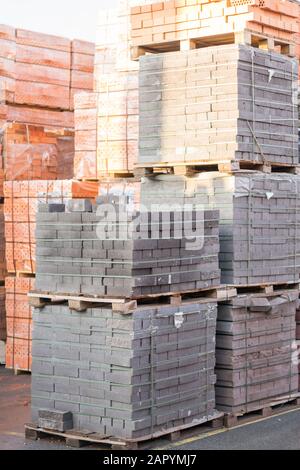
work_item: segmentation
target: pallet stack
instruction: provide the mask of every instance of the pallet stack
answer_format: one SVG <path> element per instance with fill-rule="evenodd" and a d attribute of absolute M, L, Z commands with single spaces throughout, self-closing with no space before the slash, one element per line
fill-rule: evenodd
<path fill-rule="evenodd" d="M 3 208 L 5 223 L 2 224 L 3 232 L 1 240 L 1 281 L 7 290 L 6 306 L 7 341 L 6 346 L 6 366 L 16 370 L 31 370 L 31 311 L 27 302 L 27 294 L 34 286 L 35 264 L 35 213 L 39 201 L 60 200 L 75 197 L 90 197 L 89 188 L 83 190 L 73 181 L 74 147 L 74 96 L 79 92 L 93 90 L 94 45 L 85 41 L 75 40 L 0 25 L 0 88 L 1 100 L 0 111 L 1 203 L 5 197 Z M 98 194 L 92 188 L 92 197 Z M 7 268 L 8 278 L 3 272 Z"/>
<path fill-rule="evenodd" d="M 161 306 L 150 305 L 136 308 L 131 315 L 125 315 L 112 311 L 111 307 L 88 308 L 84 313 L 84 326 L 82 313 L 71 311 L 68 306 L 50 305 L 34 311 L 32 398 L 32 414 L 34 421 L 38 421 L 40 409 L 49 409 L 49 424 L 53 422 L 53 411 L 70 413 L 74 421 L 69 425 L 79 430 L 87 429 L 99 435 L 117 437 L 127 441 L 144 439 L 162 435 L 171 429 L 194 426 L 216 417 L 214 398 L 215 330 L 217 309 L 215 301 L 185 303 L 179 306 Z M 91 332 L 88 338 L 87 329 Z"/>
<path fill-rule="evenodd" d="M 143 167 L 152 166 L 208 163 L 235 164 L 232 169 L 238 169 L 238 164 L 248 163 L 258 165 L 276 164 L 289 166 L 298 164 L 297 105 L 295 97 L 295 86 L 298 76 L 298 65 L 296 61 L 279 54 L 266 52 L 243 45 L 227 45 L 194 50 L 145 56 L 140 58 L 139 87 L 140 102 L 139 155 L 139 166 Z"/>
<path fill-rule="evenodd" d="M 33 108 L 38 107 L 67 111 L 73 110 L 73 98 L 75 93 L 92 89 L 94 56 L 94 48 L 93 44 L 77 40 L 71 41 L 63 37 L 53 36 L 1 25 L 0 32 L 1 62 L 0 79 L 1 100 L 6 106 L 14 108 L 19 105 L 25 105 Z"/>
<path fill-rule="evenodd" d="M 70 201 L 67 206 L 68 212 L 52 204 L 40 205 L 37 222 L 37 262 L 36 273 L 37 303 L 43 310 L 36 309 L 33 336 L 33 375 L 32 396 L 33 418 L 37 421 L 40 408 L 72 412 L 74 425 L 78 430 L 83 428 L 125 439 L 149 438 L 174 428 L 192 426 L 219 416 L 215 410 L 214 386 L 216 302 L 209 298 L 197 300 L 197 294 L 203 289 L 211 290 L 220 283 L 218 264 L 218 211 L 197 211 L 185 212 L 185 219 L 192 222 L 193 234 L 199 220 L 203 229 L 201 240 L 193 240 L 193 249 L 189 246 L 191 242 L 186 235 L 176 236 L 182 212 L 171 213 L 170 236 L 164 237 L 165 225 L 163 213 L 151 213 L 155 220 L 147 221 L 148 213 L 128 212 L 125 221 L 122 202 L 114 201 L 121 213 L 121 219 L 112 225 L 120 232 L 118 237 L 108 237 L 105 229 L 101 235 L 99 228 L 99 209 L 108 201 L 101 196 L 94 207 L 86 201 Z M 65 306 L 46 305 L 42 294 L 47 289 L 64 299 L 64 293 L 74 294 L 70 304 Z M 165 295 L 167 301 L 172 293 L 179 305 L 159 305 Z M 191 293 L 196 294 L 182 303 L 178 295 Z M 139 231 L 132 230 L 133 220 L 139 219 Z M 88 296 L 95 306 L 89 309 L 84 306 Z M 71 310 L 85 310 L 84 317 Z M 73 405 L 67 400 L 73 394 Z"/>
<path fill-rule="evenodd" d="M 173 432 L 215 418 L 215 397 L 217 409 L 233 417 L 299 397 L 297 366 L 293 363 L 300 276 L 298 222 L 299 191 L 298 112 L 297 103 L 298 63 L 295 58 L 300 5 L 291 1 L 238 2 L 173 0 L 165 2 L 123 2 L 119 10 L 102 14 L 97 48 L 94 93 L 77 96 L 75 110 L 76 132 L 75 155 L 75 177 L 99 181 L 100 196 L 95 205 L 74 201 L 65 206 L 41 205 L 37 223 L 37 290 L 29 295 L 34 307 L 32 417 L 43 428 L 47 408 L 47 427 L 86 430 L 121 439 L 127 444 Z M 197 252 L 184 250 L 173 235 L 161 240 L 152 236 L 147 225 L 163 203 L 173 225 L 189 206 L 191 220 L 205 219 L 201 234 L 203 245 Z M 219 216 L 221 287 L 218 278 L 216 231 L 210 220 L 217 209 Z M 191 335 L 186 306 L 192 309 L 197 326 Z M 103 215 L 108 205 L 115 211 L 105 230 L 99 230 L 107 221 Z M 138 237 L 129 237 L 128 228 L 136 216 Z M 205 359 L 200 373 L 195 354 Z M 58 294 L 64 303 L 60 307 L 54 304 Z M 120 224 L 113 216 L 127 214 Z M 210 347 L 216 338 L 215 357 Z M 216 362 L 216 386 L 212 371 Z M 218 299 L 217 325 L 214 315 Z M 62 417 L 62 424 L 57 422 L 58 412 Z M 185 401 L 187 392 L 192 401 Z"/>
<path fill-rule="evenodd" d="M 269 295 L 241 295 L 231 301 L 219 305 L 217 327 L 216 360 L 217 364 L 216 369 L 217 380 L 216 389 L 216 398 L 219 408 L 235 416 L 267 407 L 273 404 L 284 403 L 287 399 L 298 397 L 298 365 L 293 359 L 296 328 L 295 319 L 295 313 L 298 302 L 299 290 L 279 291 Z"/>

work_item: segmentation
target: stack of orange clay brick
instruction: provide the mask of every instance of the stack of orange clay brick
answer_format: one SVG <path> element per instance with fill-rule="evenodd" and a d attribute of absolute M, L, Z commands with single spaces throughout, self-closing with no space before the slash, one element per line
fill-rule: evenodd
<path fill-rule="evenodd" d="M 138 63 L 131 60 L 130 55 L 131 42 L 130 29 L 130 1 L 123 1 L 118 9 L 100 12 L 97 33 L 97 39 L 95 65 L 94 93 L 77 95 L 75 103 L 75 153 L 74 176 L 79 179 L 97 179 L 109 175 L 127 175 L 132 173 L 138 156 Z"/>
<path fill-rule="evenodd" d="M 38 204 L 47 202 L 64 203 L 71 198 L 95 198 L 98 193 L 98 184 L 91 182 L 80 182 L 69 180 L 6 181 L 4 185 L 5 230 L 6 260 L 7 269 L 9 276 L 5 279 L 6 295 L 6 314 L 7 332 L 6 355 L 6 367 L 18 370 L 30 370 L 31 362 L 31 310 L 28 304 L 27 293 L 34 288 L 34 283 L 36 252 L 35 229 Z"/>
<path fill-rule="evenodd" d="M 39 201 L 51 201 L 60 202 L 73 197 L 87 197 L 96 195 L 94 186 L 73 181 L 74 147 L 74 97 L 78 92 L 93 90 L 94 52 L 94 44 L 84 41 L 76 40 L 18 29 L 0 24 L 0 156 L 1 164 L 0 174 L 1 208 L 0 217 L 5 218 L 5 223 L 1 222 L 0 245 L 0 282 L 4 293 L 4 282 L 6 293 L 6 332 L 4 327 L 5 315 L 2 299 L 2 290 L 0 297 L 1 314 L 0 319 L 1 340 L 6 339 L 6 367 L 18 370 L 31 370 L 31 312 L 27 300 L 27 294 L 34 286 L 35 262 L 35 215 Z"/>
<path fill-rule="evenodd" d="M 271 50 L 276 50 L 293 56 L 295 52 L 295 34 L 299 33 L 297 21 L 299 17 L 299 5 L 290 1 L 282 0 L 222 0 L 218 1 L 200 0 L 170 0 L 166 2 L 134 7 L 131 11 L 132 37 L 132 46 L 138 48 L 132 53 L 139 54 L 143 48 L 150 49 L 154 48 L 160 51 L 167 51 L 171 42 L 178 42 L 178 49 L 210 46 L 235 42 L 241 42 L 249 45 L 262 47 Z"/>

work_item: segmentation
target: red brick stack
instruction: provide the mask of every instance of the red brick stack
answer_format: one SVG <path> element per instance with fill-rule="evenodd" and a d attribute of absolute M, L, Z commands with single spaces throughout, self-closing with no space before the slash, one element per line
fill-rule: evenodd
<path fill-rule="evenodd" d="M 10 277 L 6 278 L 6 289 L 8 293 L 6 302 L 7 326 L 6 364 L 8 368 L 31 370 L 31 315 L 27 300 L 27 292 L 34 287 L 35 259 L 35 213 L 39 201 L 59 201 L 74 197 L 94 197 L 98 190 L 88 184 L 83 191 L 84 182 L 79 186 L 73 181 L 74 147 L 74 98 L 77 93 L 91 91 L 93 87 L 94 55 L 94 44 L 84 41 L 49 35 L 0 25 L 0 192 L 2 210 L 0 216 L 5 217 L 5 243 L 4 241 L 4 223 L 1 224 L 3 233 L 0 233 L 0 284 L 4 284 L 6 266 Z M 0 297 L 0 325 L 3 325 L 4 308 L 2 314 Z"/>

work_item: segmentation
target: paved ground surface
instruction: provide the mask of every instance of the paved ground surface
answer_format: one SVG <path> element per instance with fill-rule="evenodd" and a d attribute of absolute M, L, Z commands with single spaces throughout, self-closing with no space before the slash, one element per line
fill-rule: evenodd
<path fill-rule="evenodd" d="M 194 436 L 170 445 L 166 440 L 156 441 L 152 449 L 179 450 L 191 450 L 242 449 L 258 450 L 263 449 L 300 449 L 300 410 L 284 414 L 229 430 L 218 430 L 206 436 Z M 24 423 L 30 422 L 30 375 L 24 375 L 16 376 L 11 372 L 0 366 L 0 449 L 15 450 L 19 449 L 60 450 L 67 449 L 62 441 L 44 439 L 36 441 L 24 441 Z M 96 447 L 84 447 L 83 449 L 92 449 Z"/>

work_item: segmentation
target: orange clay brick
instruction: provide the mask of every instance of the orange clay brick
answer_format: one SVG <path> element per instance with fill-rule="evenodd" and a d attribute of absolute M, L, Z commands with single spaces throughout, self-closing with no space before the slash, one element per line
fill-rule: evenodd
<path fill-rule="evenodd" d="M 153 12 L 155 11 L 159 11 L 163 10 L 164 6 L 164 4 L 162 3 L 154 3 L 156 4 L 152 4 L 151 8 Z"/>
<path fill-rule="evenodd" d="M 8 277 L 5 279 L 6 299 L 6 315 L 7 331 L 6 354 L 6 367 L 18 370 L 22 370 L 31 371 L 31 350 L 32 328 L 32 310 L 29 305 L 27 296 L 28 292 L 34 288 L 34 278 L 22 278 Z"/>
<path fill-rule="evenodd" d="M 247 26 L 246 21 L 248 20 L 260 26 L 252 27 L 252 31 L 262 31 L 262 25 L 274 28 L 279 31 L 283 31 L 286 38 L 288 33 L 292 34 L 298 30 L 297 22 L 290 20 L 295 13 L 299 14 L 299 10 L 298 6 L 289 2 L 265 2 L 266 8 L 260 8 L 257 2 L 254 6 L 248 4 L 235 6 L 225 2 L 201 2 L 194 0 L 184 1 L 178 0 L 163 3 L 164 10 L 153 12 L 153 15 L 158 12 L 160 16 L 153 16 L 153 25 L 157 26 L 162 25 L 162 18 L 165 24 L 170 24 L 174 29 L 166 32 L 171 33 L 183 30 L 183 26 L 177 26 L 181 23 L 187 21 L 192 21 L 200 17 L 202 21 L 206 19 L 212 19 L 211 28 L 215 27 L 220 33 L 232 32 L 239 31 Z M 150 31 L 144 31 L 142 35 L 140 45 L 146 44 L 150 45 L 149 41 Z M 205 37 L 206 34 L 212 34 L 216 33 L 205 29 L 198 37 Z M 203 25 L 206 29 L 211 24 L 204 21 Z M 231 29 L 226 21 L 230 17 Z M 176 15 L 170 14 L 176 7 Z M 191 29 L 196 26 L 192 24 L 187 28 Z M 147 34 L 147 41 L 142 37 Z M 160 31 L 154 31 L 157 35 Z M 170 33 L 168 37 L 173 37 Z M 188 37 L 193 37 L 189 33 Z M 291 5 L 290 11 L 293 13 L 288 12 Z M 215 20 L 219 17 L 219 21 Z M 135 45 L 139 45 L 136 41 Z"/>

